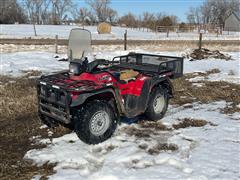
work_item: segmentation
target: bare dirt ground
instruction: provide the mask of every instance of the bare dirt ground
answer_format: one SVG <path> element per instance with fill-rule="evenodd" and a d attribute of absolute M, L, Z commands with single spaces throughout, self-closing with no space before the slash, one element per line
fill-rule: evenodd
<path fill-rule="evenodd" d="M 43 148 L 43 145 L 32 144 L 33 137 L 39 137 L 44 138 L 49 136 L 48 132 L 44 129 L 39 128 L 43 125 L 39 121 L 37 115 L 37 104 L 35 83 L 35 79 L 29 79 L 27 76 L 22 78 L 12 78 L 1 76 L 0 81 L 0 130 L 1 128 L 0 137 L 0 179 L 30 179 L 37 174 L 41 174 L 44 180 L 48 174 L 49 175 L 53 173 L 54 164 L 48 164 L 38 167 L 23 159 L 23 157 L 28 150 L 35 148 Z M 187 80 L 196 76 L 196 74 L 186 74 L 185 76 L 173 81 L 175 89 L 175 97 L 169 102 L 173 105 L 182 105 L 186 108 L 191 108 L 191 104 L 188 103 L 197 102 L 208 103 L 222 100 L 233 103 L 231 105 L 222 109 L 222 113 L 232 113 L 240 110 L 235 106 L 240 103 L 240 99 L 239 95 L 240 89 L 240 85 L 233 84 L 225 82 L 216 82 L 202 81 L 205 85 L 202 87 L 195 87 Z M 172 129 L 176 129 L 188 127 L 200 127 L 210 123 L 200 119 L 183 119 L 181 123 L 173 125 L 171 128 L 167 127 L 159 122 L 151 122 L 143 121 L 139 122 L 141 129 L 134 129 L 130 126 L 125 129 L 126 133 L 130 136 L 135 136 L 143 138 L 148 138 L 149 134 L 155 133 L 155 130 L 162 131 L 172 131 Z M 174 144 L 159 144 L 155 147 L 147 150 L 150 154 L 160 153 L 163 150 L 175 151 L 178 147 Z M 51 138 L 57 137 L 70 132 L 67 129 L 59 127 L 53 130 L 53 134 Z M 212 73 L 217 73 L 216 69 L 200 75 L 206 76 Z M 143 144 L 140 148 L 142 149 L 146 148 Z"/>
<path fill-rule="evenodd" d="M 150 44 L 136 44 L 128 45 L 128 50 L 132 50 L 132 51 L 141 49 L 141 50 L 153 52 L 162 51 L 184 51 L 187 49 L 194 49 L 198 47 L 198 43 L 187 43 L 183 41 L 184 42 L 175 44 L 174 42 L 165 44 L 154 43 Z M 0 47 L 1 53 L 6 53 L 24 51 L 38 51 L 55 52 L 55 46 L 53 45 L 24 45 L 4 44 L 0 44 Z M 240 46 L 236 45 L 236 43 L 228 43 L 225 45 L 220 43 L 216 43 L 212 44 L 208 43 L 204 45 L 204 48 L 206 48 L 211 50 L 215 50 L 231 52 L 236 52 L 240 51 Z M 93 51 L 116 51 L 123 50 L 123 45 L 93 45 Z M 58 47 L 58 53 L 66 53 L 67 51 L 67 46 L 63 45 L 59 46 Z"/>
<path fill-rule="evenodd" d="M 1 150 L 0 159 L 0 179 L 31 179 L 35 173 L 40 172 L 44 175 L 51 174 L 54 165 L 50 164 L 47 164 L 41 167 L 33 166 L 31 162 L 27 162 L 22 159 L 24 155 L 29 149 L 33 147 L 38 148 L 42 148 L 42 145 L 31 145 L 31 138 L 35 136 L 47 137 L 48 135 L 46 131 L 40 129 L 41 124 L 38 120 L 37 115 L 35 80 L 24 78 L 12 78 L 0 76 L 0 130 L 0 152 Z M 54 137 L 66 131 L 66 128 L 55 133 Z"/>

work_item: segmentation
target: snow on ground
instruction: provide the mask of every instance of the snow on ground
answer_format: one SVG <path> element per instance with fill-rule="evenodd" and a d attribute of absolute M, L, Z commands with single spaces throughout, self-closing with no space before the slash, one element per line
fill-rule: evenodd
<path fill-rule="evenodd" d="M 19 76 L 25 73 L 23 72 L 26 71 L 33 71 L 31 70 L 40 71 L 46 73 L 62 70 L 67 69 L 68 67 L 68 63 L 64 62 L 57 61 L 54 57 L 54 53 L 40 52 L 18 52 L 14 53 L 2 53 L 0 58 L 0 75 L 6 75 Z"/>
<path fill-rule="evenodd" d="M 68 62 L 64 62 L 58 61 L 54 58 L 55 54 L 53 53 L 40 52 L 36 51 L 37 52 L 27 52 L 5 53 L 1 53 L 0 66 L 0 75 L 10 75 L 17 76 L 21 75 L 25 71 L 36 70 L 41 71 L 44 73 L 48 73 L 53 72 L 59 70 L 63 70 L 68 68 Z M 228 61 L 217 59 L 210 59 L 195 61 L 189 61 L 189 59 L 184 59 L 184 73 L 201 72 L 205 72 L 212 69 L 219 69 L 221 73 L 211 74 L 204 79 L 211 81 L 219 81 L 219 80 L 232 82 L 233 83 L 240 83 L 240 52 L 235 52 L 233 53 L 227 53 L 232 56 L 233 60 Z M 121 51 L 115 51 L 113 52 L 95 52 L 96 58 L 105 58 L 111 60 L 114 56 L 123 55 L 129 52 Z M 182 56 L 183 52 L 158 52 L 157 54 L 167 55 L 172 56 Z M 192 81 L 196 82 L 203 79 L 195 79 Z M 144 52 L 140 50 L 136 50 L 136 52 Z"/>
<path fill-rule="evenodd" d="M 122 179 L 136 179 L 140 180 L 151 179 L 186 179 L 190 180 L 225 179 L 239 179 L 239 158 L 240 154 L 239 150 L 240 146 L 239 131 L 239 122 L 232 119 L 230 115 L 221 114 L 219 108 L 225 107 L 226 102 L 222 101 L 209 104 L 193 104 L 193 108 L 174 107 L 170 107 L 166 115 L 161 121 L 169 127 L 173 124 L 179 122 L 179 119 L 188 118 L 203 119 L 216 124 L 215 126 L 209 125 L 202 127 L 192 127 L 170 131 L 157 131 L 148 138 L 138 138 L 126 134 L 124 130 L 126 126 L 138 126 L 134 124 L 132 125 L 121 125 L 112 138 L 98 145 L 87 145 L 80 141 L 74 133 L 68 134 L 58 138 L 40 140 L 40 142 L 47 143 L 47 147 L 42 149 L 35 149 L 28 151 L 24 158 L 33 160 L 36 164 L 41 165 L 45 163 L 57 163 L 57 166 L 53 169 L 57 172 L 48 178 L 56 180 L 71 179 L 109 179 L 113 180 Z M 162 151 L 158 154 L 151 155 L 146 151 L 158 143 L 172 143 L 178 146 L 178 151 Z M 139 148 L 142 145 L 147 145 L 146 150 Z"/>
<path fill-rule="evenodd" d="M 184 73 L 200 72 L 204 72 L 208 71 L 212 69 L 219 69 L 221 73 L 217 73 L 211 74 L 207 77 L 206 76 L 205 80 L 212 81 L 228 81 L 228 82 L 240 84 L 240 52 L 230 53 L 227 52 L 227 54 L 231 55 L 233 60 L 226 61 L 224 60 L 210 58 L 210 59 L 194 61 L 194 62 L 187 60 L 184 64 Z M 202 80 L 201 78 L 200 81 Z"/>
<path fill-rule="evenodd" d="M 68 38 L 71 29 L 74 28 L 82 28 L 75 25 L 74 26 L 70 25 L 36 25 L 37 37 L 34 36 L 33 25 L 25 24 L 21 24 L 17 25 L 13 24 L 8 25 L 4 24 L 0 26 L 0 38 L 26 38 L 30 37 L 35 38 L 55 38 L 55 35 L 57 35 L 61 38 Z M 197 32 L 183 33 L 170 32 L 168 37 L 166 37 L 166 32 L 159 33 L 143 31 L 142 30 L 134 29 L 127 28 L 128 35 L 128 39 L 145 40 L 155 40 L 159 39 L 164 40 L 199 40 L 199 35 Z M 84 28 L 92 32 L 92 39 L 123 39 L 124 33 L 126 28 L 118 27 L 112 27 L 112 34 L 104 34 L 98 35 L 96 26 L 87 26 Z M 224 32 L 223 35 L 218 35 L 218 38 L 216 34 L 211 34 L 207 33 L 203 35 L 203 39 L 216 40 L 239 40 L 240 34 L 239 32 Z"/>
<path fill-rule="evenodd" d="M 149 138 L 131 136 L 126 133 L 125 129 L 130 126 L 140 128 L 135 124 L 129 125 L 121 124 L 112 138 L 98 145 L 87 145 L 80 141 L 74 133 L 68 134 L 58 138 L 49 139 L 33 138 L 35 143 L 40 143 L 47 144 L 47 147 L 42 149 L 33 149 L 27 152 L 24 158 L 32 160 L 36 164 L 41 165 L 46 162 L 51 163 L 57 163 L 55 168 L 56 172 L 48 178 L 57 180 L 70 179 L 108 179 L 112 180 L 125 179 L 136 179 L 140 180 L 151 179 L 186 179 L 190 180 L 225 179 L 239 179 L 240 151 L 239 126 L 240 112 L 227 115 L 220 112 L 220 108 L 226 107 L 226 102 L 222 101 L 206 104 L 194 103 L 192 108 L 170 106 L 168 111 L 162 122 L 169 127 L 185 118 L 202 119 L 218 125 L 216 126 L 208 125 L 201 127 L 192 127 L 169 131 L 158 131 L 154 130 L 155 133 L 151 133 Z M 15 53 L 1 53 L 0 74 L 18 76 L 23 75 L 23 71 L 38 70 L 47 73 L 68 68 L 68 62 L 60 62 L 55 59 L 53 53 L 39 52 L 19 52 Z M 220 69 L 220 73 L 209 75 L 206 80 L 221 80 L 239 83 L 239 53 L 229 53 L 235 59 L 230 61 L 212 59 L 197 61 L 189 61 L 187 58 L 184 62 L 184 73 L 199 72 L 204 72 L 216 68 Z M 147 151 L 159 143 L 171 143 L 177 145 L 178 151 L 165 151 L 152 155 Z M 117 55 L 125 54 L 127 52 L 121 51 L 115 52 L 96 52 L 96 57 L 109 59 Z M 170 55 L 182 55 L 182 52 L 162 52 L 159 54 Z M 199 75 L 193 82 L 197 82 L 205 79 Z M 148 147 L 146 150 L 138 147 L 143 145 Z M 39 174 L 33 178 L 40 179 Z"/>

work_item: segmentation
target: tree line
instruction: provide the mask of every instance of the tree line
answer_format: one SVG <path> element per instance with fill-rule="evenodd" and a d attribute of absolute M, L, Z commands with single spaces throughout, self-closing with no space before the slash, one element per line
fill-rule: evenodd
<path fill-rule="evenodd" d="M 224 28 L 225 24 L 225 20 L 230 14 L 234 12 L 239 15 L 240 9 L 239 10 L 240 5 L 240 1 L 238 0 L 207 0 L 203 2 L 201 6 L 195 8 L 191 6 L 189 10 L 186 14 L 187 18 L 189 24 L 199 25 L 200 24 L 209 24 Z"/>
<path fill-rule="evenodd" d="M 113 25 L 121 25 L 134 28 L 142 27 L 155 30 L 156 26 L 174 26 L 180 23 L 177 16 L 173 15 L 168 15 L 160 12 L 156 14 L 155 13 L 145 12 L 137 16 L 129 12 L 129 13 L 119 17 L 117 11 L 111 8 L 111 0 L 84 0 L 89 7 L 79 7 L 76 1 L 70 0 L 0 0 L 0 23 L 3 24 L 15 23 L 48 24 L 62 24 L 68 22 L 80 23 L 83 25 L 94 25 L 100 22 L 108 22 Z M 230 12 L 239 12 L 239 7 L 240 3 L 239 0 L 205 0 L 201 6 L 196 8 L 191 7 L 186 15 L 189 24 L 193 25 L 206 24 L 212 24 L 220 26 L 220 25 L 224 26 L 224 21 Z M 179 24 L 183 26 L 183 23 Z"/>
<path fill-rule="evenodd" d="M 88 7 L 80 7 L 72 0 L 23 0 L 19 1 L 15 0 L 0 0 L 0 23 L 3 24 L 21 23 L 44 24 L 61 24 L 64 22 L 73 22 L 80 23 L 84 25 L 94 25 L 100 22 L 108 22 L 113 25 L 123 25 L 129 27 L 144 27 L 153 29 L 156 25 L 169 26 L 174 25 L 178 22 L 178 18 L 173 15 L 167 15 L 160 13 L 156 14 L 145 12 L 142 15 L 136 16 L 130 12 L 120 17 L 118 15 L 117 11 L 110 7 L 111 0 L 87 0 L 85 1 Z"/>

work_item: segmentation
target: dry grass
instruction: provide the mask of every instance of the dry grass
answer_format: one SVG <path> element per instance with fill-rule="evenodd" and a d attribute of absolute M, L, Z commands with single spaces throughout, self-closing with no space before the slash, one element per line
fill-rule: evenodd
<path fill-rule="evenodd" d="M 236 112 L 240 112 L 240 110 L 239 106 L 236 106 L 239 104 L 233 103 L 232 103 L 228 105 L 220 111 L 225 114 L 232 114 Z"/>
<path fill-rule="evenodd" d="M 175 104 L 182 105 L 189 103 L 196 102 L 208 103 L 223 100 L 227 102 L 231 102 L 235 104 L 240 104 L 240 98 L 239 94 L 240 90 L 240 85 L 226 82 L 222 81 L 211 82 L 209 81 L 201 81 L 198 83 L 204 83 L 204 86 L 200 87 L 193 86 L 192 83 L 187 80 L 188 79 L 195 77 L 195 75 L 191 74 L 186 74 L 184 76 L 173 81 L 173 85 L 175 89 L 174 96 L 174 97 L 170 102 L 171 104 Z M 208 75 L 202 73 L 201 75 Z M 213 71 L 216 72 L 216 70 Z M 209 74 L 210 70 L 208 73 Z"/>
<path fill-rule="evenodd" d="M 197 43 L 193 42 L 186 41 L 182 41 L 179 43 L 174 42 L 176 41 L 164 41 L 161 43 L 156 43 L 153 42 L 152 44 L 139 43 L 133 44 L 129 44 L 128 46 L 128 50 L 131 51 L 142 49 L 142 50 L 150 52 L 163 51 L 186 51 L 186 49 L 193 48 L 191 49 L 197 48 Z M 0 48 L 2 51 L 2 53 L 16 52 L 29 51 L 43 51 L 55 53 L 55 45 L 24 45 L 4 44 L 0 44 Z M 239 52 L 239 46 L 234 43 L 224 43 L 227 41 L 219 41 L 219 43 L 205 43 L 204 47 L 212 50 L 217 49 L 220 51 L 227 52 Z M 108 45 L 94 45 L 92 46 L 94 51 L 96 52 L 101 51 L 114 51 L 123 49 L 123 45 L 122 44 L 116 45 L 110 44 Z M 58 48 L 58 52 L 61 53 L 67 53 L 67 46 L 63 45 L 59 45 Z"/>
<path fill-rule="evenodd" d="M 157 135 L 159 131 L 169 131 L 173 129 L 169 128 L 163 124 L 159 121 L 151 121 L 143 120 L 138 122 L 139 128 L 134 126 L 129 126 L 124 128 L 123 131 L 130 136 L 134 136 L 140 138 L 148 138 L 152 136 L 150 135 Z"/>
<path fill-rule="evenodd" d="M 134 136 L 140 138 L 148 138 L 152 136 L 150 135 L 154 133 L 153 130 L 149 129 L 140 129 L 133 126 L 128 126 L 127 128 L 126 126 L 123 130 L 124 132 L 130 136 Z"/>
<path fill-rule="evenodd" d="M 174 151 L 178 150 L 178 146 L 175 144 L 169 143 L 171 144 L 165 143 L 158 143 L 158 144 L 148 149 L 147 152 L 152 155 L 156 155 L 163 151 Z"/>
<path fill-rule="evenodd" d="M 43 73 L 41 71 L 35 70 L 31 70 L 29 71 L 23 71 L 21 72 L 25 73 L 25 77 L 24 75 L 23 78 L 26 77 L 26 78 L 31 77 L 37 77 L 41 75 Z"/>
<path fill-rule="evenodd" d="M 151 128 L 154 129 L 158 131 L 160 130 L 161 131 L 172 130 L 166 127 L 168 126 L 166 126 L 159 121 L 141 121 L 137 123 L 139 124 L 141 128 L 149 128 L 147 129 Z"/>
<path fill-rule="evenodd" d="M 232 70 L 230 70 L 228 74 L 228 75 L 233 76 L 235 75 L 235 72 Z"/>
<path fill-rule="evenodd" d="M 207 75 L 219 73 L 222 72 L 220 70 L 215 68 L 216 69 L 213 69 L 206 71 L 207 72 L 202 74 Z"/>
<path fill-rule="evenodd" d="M 194 119 L 184 118 L 185 119 L 181 120 L 181 122 L 177 124 L 174 124 L 172 125 L 174 129 L 177 129 L 189 127 L 200 127 L 205 126 L 208 122 L 205 120 L 198 119 Z"/>
<path fill-rule="evenodd" d="M 230 56 L 226 54 L 221 53 L 220 51 L 216 50 L 211 51 L 211 50 L 204 48 L 200 49 L 194 49 L 192 53 L 191 52 L 189 56 L 193 59 L 190 60 L 200 60 L 210 58 L 218 59 L 231 60 L 231 56 Z"/>
<path fill-rule="evenodd" d="M 5 121 L 5 120 L 10 118 L 13 119 L 21 118 L 23 116 L 27 116 L 36 117 L 37 111 L 37 102 L 35 84 L 35 80 L 31 79 L 25 79 L 27 78 L 22 79 L 5 77 L 0 77 L 0 82 L 5 85 L 3 85 L 0 89 L 0 117 L 1 121 Z M 13 83 L 8 83 L 11 82 Z"/>
<path fill-rule="evenodd" d="M 36 97 L 35 80 L 33 79 L 21 78 L 12 78 L 0 76 L 0 80 L 1 84 L 0 89 L 0 146 L 0 179 L 31 179 L 33 175 L 40 174 L 46 176 L 53 173 L 54 164 L 46 164 L 40 167 L 35 166 L 30 162 L 23 160 L 24 155 L 28 150 L 36 148 L 41 148 L 46 147 L 43 145 L 32 145 L 32 142 L 30 140 L 31 137 L 39 135 L 43 138 L 48 137 L 47 130 L 38 128 L 42 125 L 38 119 L 37 114 L 37 101 Z M 53 138 L 59 136 L 65 133 L 64 130 L 54 130 Z"/>

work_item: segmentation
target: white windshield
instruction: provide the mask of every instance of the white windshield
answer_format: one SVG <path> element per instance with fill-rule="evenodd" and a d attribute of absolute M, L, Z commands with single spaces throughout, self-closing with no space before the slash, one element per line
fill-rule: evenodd
<path fill-rule="evenodd" d="M 92 52 L 91 43 L 91 34 L 88 30 L 80 29 L 72 29 L 69 36 L 68 53 L 68 58 L 71 60 L 76 60 L 81 59 L 81 58 L 86 56 Z"/>

